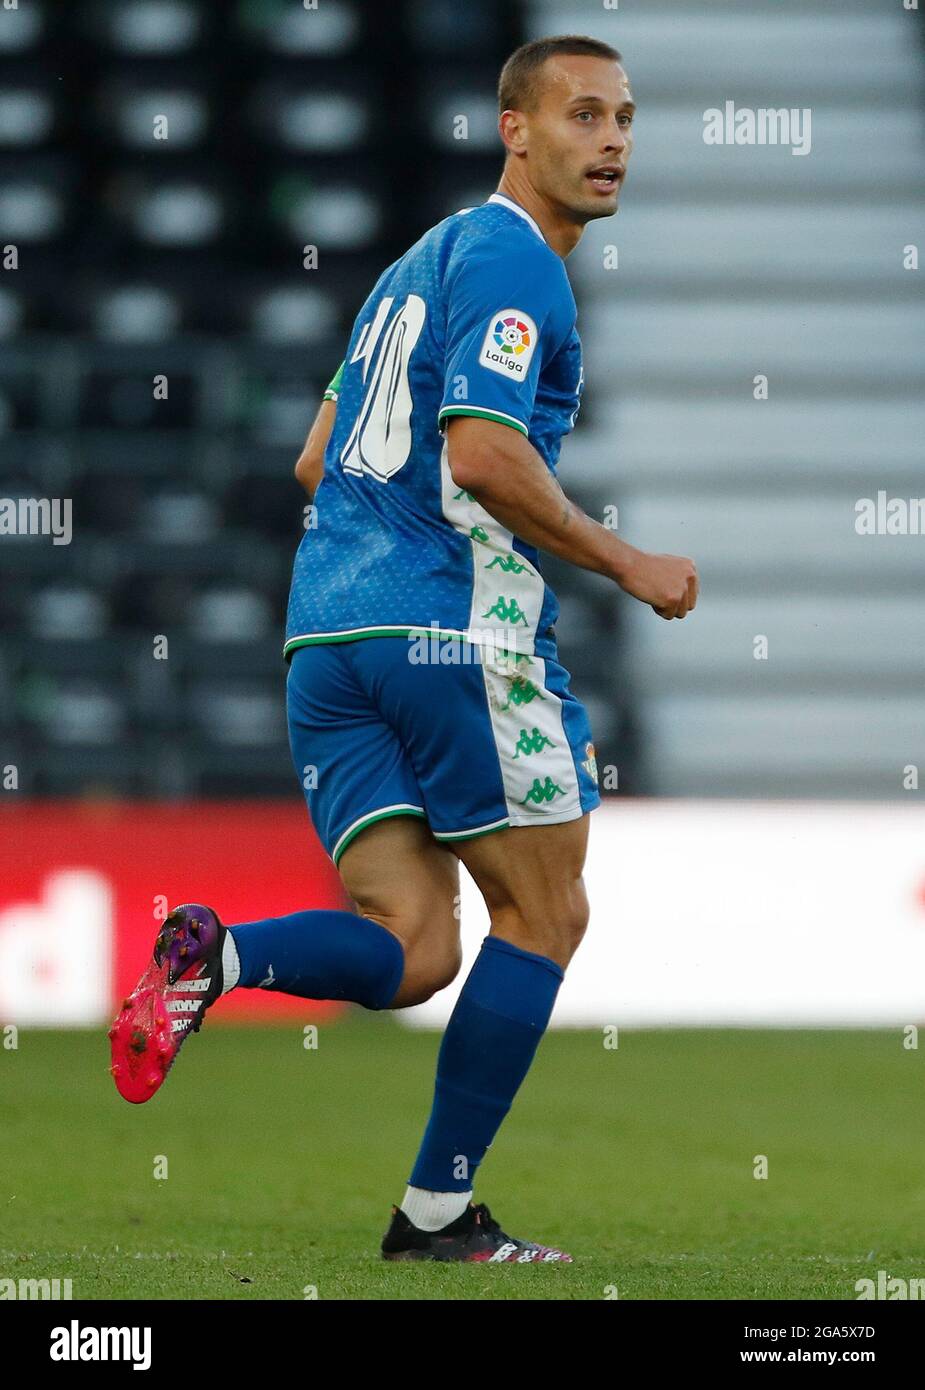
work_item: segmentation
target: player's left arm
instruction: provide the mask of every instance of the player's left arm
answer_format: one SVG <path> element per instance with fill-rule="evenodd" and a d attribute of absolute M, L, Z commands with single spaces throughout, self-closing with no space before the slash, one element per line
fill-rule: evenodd
<path fill-rule="evenodd" d="M 324 473 L 324 455 L 335 422 L 338 396 L 344 367 L 343 362 L 326 390 L 321 404 L 295 467 L 295 477 L 312 499 Z"/>

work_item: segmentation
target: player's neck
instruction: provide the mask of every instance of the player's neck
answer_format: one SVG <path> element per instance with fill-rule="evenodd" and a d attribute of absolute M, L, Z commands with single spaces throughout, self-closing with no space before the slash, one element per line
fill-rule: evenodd
<path fill-rule="evenodd" d="M 496 192 L 514 201 L 529 214 L 539 226 L 548 244 L 564 260 L 576 246 L 584 230 L 584 226 L 564 217 L 544 200 L 528 183 L 505 170 Z"/>

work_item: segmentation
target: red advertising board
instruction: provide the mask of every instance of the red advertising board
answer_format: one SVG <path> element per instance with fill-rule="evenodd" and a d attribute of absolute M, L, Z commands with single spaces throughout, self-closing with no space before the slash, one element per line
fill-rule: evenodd
<path fill-rule="evenodd" d="M 319 907 L 348 908 L 339 876 L 318 841 L 299 800 L 221 803 L 45 802 L 10 798 L 0 801 L 0 1025 L 91 1025 L 107 1019 L 117 1001 L 134 987 L 151 952 L 158 925 L 168 907 L 192 900 L 213 906 L 227 925 Z M 231 994 L 215 1012 L 215 1019 L 331 1018 L 346 1006 L 327 1002 L 307 1002 L 268 991 L 242 989 Z"/>

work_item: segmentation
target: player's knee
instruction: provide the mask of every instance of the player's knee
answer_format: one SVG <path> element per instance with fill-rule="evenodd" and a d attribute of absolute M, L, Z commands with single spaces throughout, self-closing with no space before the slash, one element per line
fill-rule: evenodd
<path fill-rule="evenodd" d="M 510 906 L 497 912 L 493 918 L 499 934 L 525 949 L 552 959 L 565 966 L 572 958 L 586 932 L 589 920 L 589 905 L 583 882 L 579 879 L 552 898 L 547 897 L 543 902 L 521 907 Z"/>
<path fill-rule="evenodd" d="M 560 955 L 568 962 L 577 950 L 586 932 L 589 919 L 589 911 L 586 896 L 580 894 L 568 900 L 554 919 L 554 936 Z"/>
<path fill-rule="evenodd" d="M 457 953 L 446 955 L 432 962 L 423 983 L 424 995 L 420 1002 L 424 1002 L 435 994 L 448 987 L 458 975 L 462 961 L 461 948 Z"/>
<path fill-rule="evenodd" d="M 569 938 L 573 954 L 579 946 L 588 928 L 590 917 L 590 906 L 583 879 L 578 879 L 571 896 L 571 910 L 569 916 Z"/>
<path fill-rule="evenodd" d="M 453 982 L 462 964 L 462 952 L 459 936 L 459 924 L 449 907 L 444 915 L 436 914 L 431 902 L 429 910 L 415 911 L 392 925 L 404 948 L 404 970 L 402 983 L 392 1007 L 402 1008 L 425 1002 Z"/>
<path fill-rule="evenodd" d="M 405 951 L 405 970 L 402 984 L 393 1007 L 406 1007 L 426 1002 L 441 990 L 449 986 L 456 977 L 462 964 L 462 952 L 459 940 L 439 943 L 420 944 Z"/>
<path fill-rule="evenodd" d="M 570 957 L 574 955 L 581 943 L 586 933 L 589 922 L 589 914 L 586 909 L 574 919 L 571 925 L 568 940 Z"/>

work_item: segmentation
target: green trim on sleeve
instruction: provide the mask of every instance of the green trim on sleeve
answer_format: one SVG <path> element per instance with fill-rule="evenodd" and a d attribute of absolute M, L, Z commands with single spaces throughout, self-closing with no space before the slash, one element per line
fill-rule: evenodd
<path fill-rule="evenodd" d="M 438 415 L 438 427 L 442 426 L 444 419 L 450 416 L 468 416 L 491 420 L 516 429 L 528 437 L 528 428 L 523 422 L 502 412 L 475 406 L 461 405 L 459 406 L 443 406 Z"/>
<path fill-rule="evenodd" d="M 346 362 L 342 362 L 335 375 L 324 392 L 323 399 L 337 402 L 340 391 L 341 384 Z"/>

